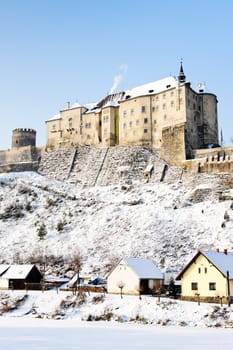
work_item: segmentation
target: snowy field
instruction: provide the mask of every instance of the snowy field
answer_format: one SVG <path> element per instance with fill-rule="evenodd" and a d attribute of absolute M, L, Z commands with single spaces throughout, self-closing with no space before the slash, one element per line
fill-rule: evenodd
<path fill-rule="evenodd" d="M 233 348 L 233 341 L 232 330 L 228 329 L 191 328 L 165 327 L 136 325 L 126 324 L 94 323 L 80 323 L 74 320 L 65 320 L 61 321 L 28 319 L 6 318 L 0 318 L 0 348 L 6 350 L 20 349 L 27 350 L 77 350 L 81 349 L 90 350 L 101 350 L 105 349 L 110 350 L 130 349 L 137 350 L 141 349 L 154 350 L 216 350 L 229 350 Z"/>

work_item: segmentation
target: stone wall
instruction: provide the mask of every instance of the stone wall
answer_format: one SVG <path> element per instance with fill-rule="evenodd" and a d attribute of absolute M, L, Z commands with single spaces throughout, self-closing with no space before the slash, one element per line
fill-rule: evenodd
<path fill-rule="evenodd" d="M 184 142 L 185 144 L 184 135 L 184 128 L 185 130 L 184 124 L 180 124 L 173 127 L 164 128 L 162 131 L 161 157 L 169 163 L 175 165 L 180 165 L 184 159 L 186 159 Z"/>
<path fill-rule="evenodd" d="M 31 171 L 37 170 L 41 155 L 43 152 L 43 148 L 34 147 L 30 146 L 25 146 L 27 147 L 13 148 L 14 149 L 0 151 L 0 171 L 1 173 L 5 172 L 22 171 L 28 171 L 33 170 Z"/>

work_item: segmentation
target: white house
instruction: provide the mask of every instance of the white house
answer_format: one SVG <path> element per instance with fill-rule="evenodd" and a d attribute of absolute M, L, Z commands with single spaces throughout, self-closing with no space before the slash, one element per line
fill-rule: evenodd
<path fill-rule="evenodd" d="M 160 291 L 163 284 L 163 274 L 155 265 L 151 260 L 136 258 L 127 257 L 122 259 L 119 263 L 110 273 L 107 278 L 107 287 L 108 293 L 112 293 L 119 294 L 119 293 L 136 295 L 143 294 L 147 294 L 153 291 Z"/>

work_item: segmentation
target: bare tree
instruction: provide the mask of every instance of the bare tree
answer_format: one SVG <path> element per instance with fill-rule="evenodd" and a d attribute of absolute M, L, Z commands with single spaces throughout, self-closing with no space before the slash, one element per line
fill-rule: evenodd
<path fill-rule="evenodd" d="M 82 268 L 83 264 L 83 257 L 79 249 L 77 249 L 75 253 L 72 256 L 70 261 L 70 265 L 71 269 L 76 273 L 74 274 L 78 276 L 77 277 L 75 285 L 76 291 L 77 289 L 77 288 L 80 283 L 80 272 Z"/>
<path fill-rule="evenodd" d="M 123 297 L 123 289 L 125 285 L 123 281 L 121 281 L 123 280 L 119 281 L 117 285 L 120 290 L 121 300 Z"/>

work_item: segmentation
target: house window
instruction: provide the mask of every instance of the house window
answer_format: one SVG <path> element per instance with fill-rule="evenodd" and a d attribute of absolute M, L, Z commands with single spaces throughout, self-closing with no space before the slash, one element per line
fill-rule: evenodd
<path fill-rule="evenodd" d="M 148 129 L 144 129 L 144 134 L 148 133 Z"/>
<path fill-rule="evenodd" d="M 216 290 L 216 283 L 214 282 L 210 282 L 209 285 L 209 290 Z"/>
<path fill-rule="evenodd" d="M 144 118 L 144 124 L 148 123 L 148 118 Z"/>
<path fill-rule="evenodd" d="M 146 106 L 141 106 L 141 112 L 144 113 L 146 112 Z"/>
<path fill-rule="evenodd" d="M 199 266 L 198 271 L 199 275 L 201 272 L 201 268 Z"/>
<path fill-rule="evenodd" d="M 207 272 L 207 267 L 205 267 L 204 272 L 205 270 L 205 275 Z"/>
<path fill-rule="evenodd" d="M 196 282 L 192 282 L 191 285 L 191 290 L 198 290 L 198 283 Z"/>

